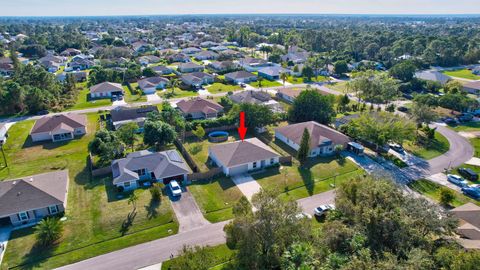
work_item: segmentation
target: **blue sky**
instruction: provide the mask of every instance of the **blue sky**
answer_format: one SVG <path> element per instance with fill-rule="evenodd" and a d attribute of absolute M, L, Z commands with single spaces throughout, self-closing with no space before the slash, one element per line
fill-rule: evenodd
<path fill-rule="evenodd" d="M 230 1 L 196 0 L 0 0 L 0 16 L 83 16 L 106 15 L 143 15 L 166 14 L 222 14 L 245 13 L 306 13 L 329 14 L 480 14 L 480 0 L 244 0 Z"/>

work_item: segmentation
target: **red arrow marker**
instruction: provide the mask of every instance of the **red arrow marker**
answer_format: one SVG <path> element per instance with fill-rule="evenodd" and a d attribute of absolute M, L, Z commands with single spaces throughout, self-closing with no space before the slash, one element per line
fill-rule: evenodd
<path fill-rule="evenodd" d="M 242 112 L 240 112 L 240 124 L 238 128 L 238 132 L 241 140 L 243 141 L 245 137 L 247 130 L 247 128 L 245 126 L 245 114 L 242 110 Z"/>

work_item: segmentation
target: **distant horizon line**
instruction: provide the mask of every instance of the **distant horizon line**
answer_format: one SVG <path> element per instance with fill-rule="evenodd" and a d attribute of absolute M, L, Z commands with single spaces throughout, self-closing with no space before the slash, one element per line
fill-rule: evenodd
<path fill-rule="evenodd" d="M 466 18 L 471 17 L 480 17 L 480 13 L 407 13 L 332 13 L 200 13 L 196 14 L 186 13 L 173 13 L 171 14 L 133 14 L 129 15 L 125 14 L 111 15 L 0 15 L 0 18 L 83 18 L 106 17 L 158 17 L 177 16 L 182 17 L 205 16 L 352 16 L 359 17 L 357 16 L 376 17 L 462 17 Z"/>

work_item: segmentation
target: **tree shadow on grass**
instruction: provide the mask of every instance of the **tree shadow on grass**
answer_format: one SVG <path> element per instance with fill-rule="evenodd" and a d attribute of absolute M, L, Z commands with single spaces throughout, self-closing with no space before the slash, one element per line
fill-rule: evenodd
<path fill-rule="evenodd" d="M 12 265 L 8 265 L 8 267 L 14 267 L 17 269 L 37 269 L 41 268 L 41 264 L 47 260 L 48 258 L 52 256 L 56 248 L 56 245 L 45 246 L 38 244 L 34 244 L 29 251 L 22 259 L 22 260 L 18 266 Z M 21 229 L 13 231 L 9 241 L 19 238 L 26 237 L 35 233 L 34 227 L 29 227 L 27 228 Z"/>
<path fill-rule="evenodd" d="M 119 231 L 121 234 L 123 236 L 127 234 L 130 228 L 133 224 L 133 222 L 135 218 L 137 213 L 136 211 L 131 211 L 133 212 L 128 213 L 127 217 L 123 222 Z"/>
<path fill-rule="evenodd" d="M 154 199 L 152 198 L 149 203 L 149 205 L 146 205 L 144 206 L 146 211 L 147 211 L 147 218 L 149 219 L 153 219 L 157 217 L 158 217 L 158 207 L 160 206 L 161 200 L 162 199 Z"/>
<path fill-rule="evenodd" d="M 309 168 L 306 168 L 298 167 L 298 171 L 301 177 L 309 196 L 312 196 L 314 191 L 314 179 L 312 174 Z"/>

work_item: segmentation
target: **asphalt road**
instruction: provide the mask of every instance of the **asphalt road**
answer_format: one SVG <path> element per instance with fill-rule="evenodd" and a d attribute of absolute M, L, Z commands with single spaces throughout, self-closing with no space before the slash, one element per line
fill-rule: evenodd
<path fill-rule="evenodd" d="M 224 222 L 209 224 L 187 232 L 182 232 L 175 235 L 130 247 L 95 257 L 59 268 L 57 269 L 66 270 L 109 270 L 113 269 L 118 270 L 127 270 L 138 269 L 143 267 L 160 263 L 169 259 L 172 253 L 175 257 L 180 252 L 184 245 L 191 246 L 212 246 L 221 244 L 225 242 L 225 236 L 223 228 L 229 221 Z M 313 214 L 313 210 L 316 206 L 327 203 L 333 203 L 335 194 L 333 190 L 298 200 L 298 202 L 305 212 Z"/>

